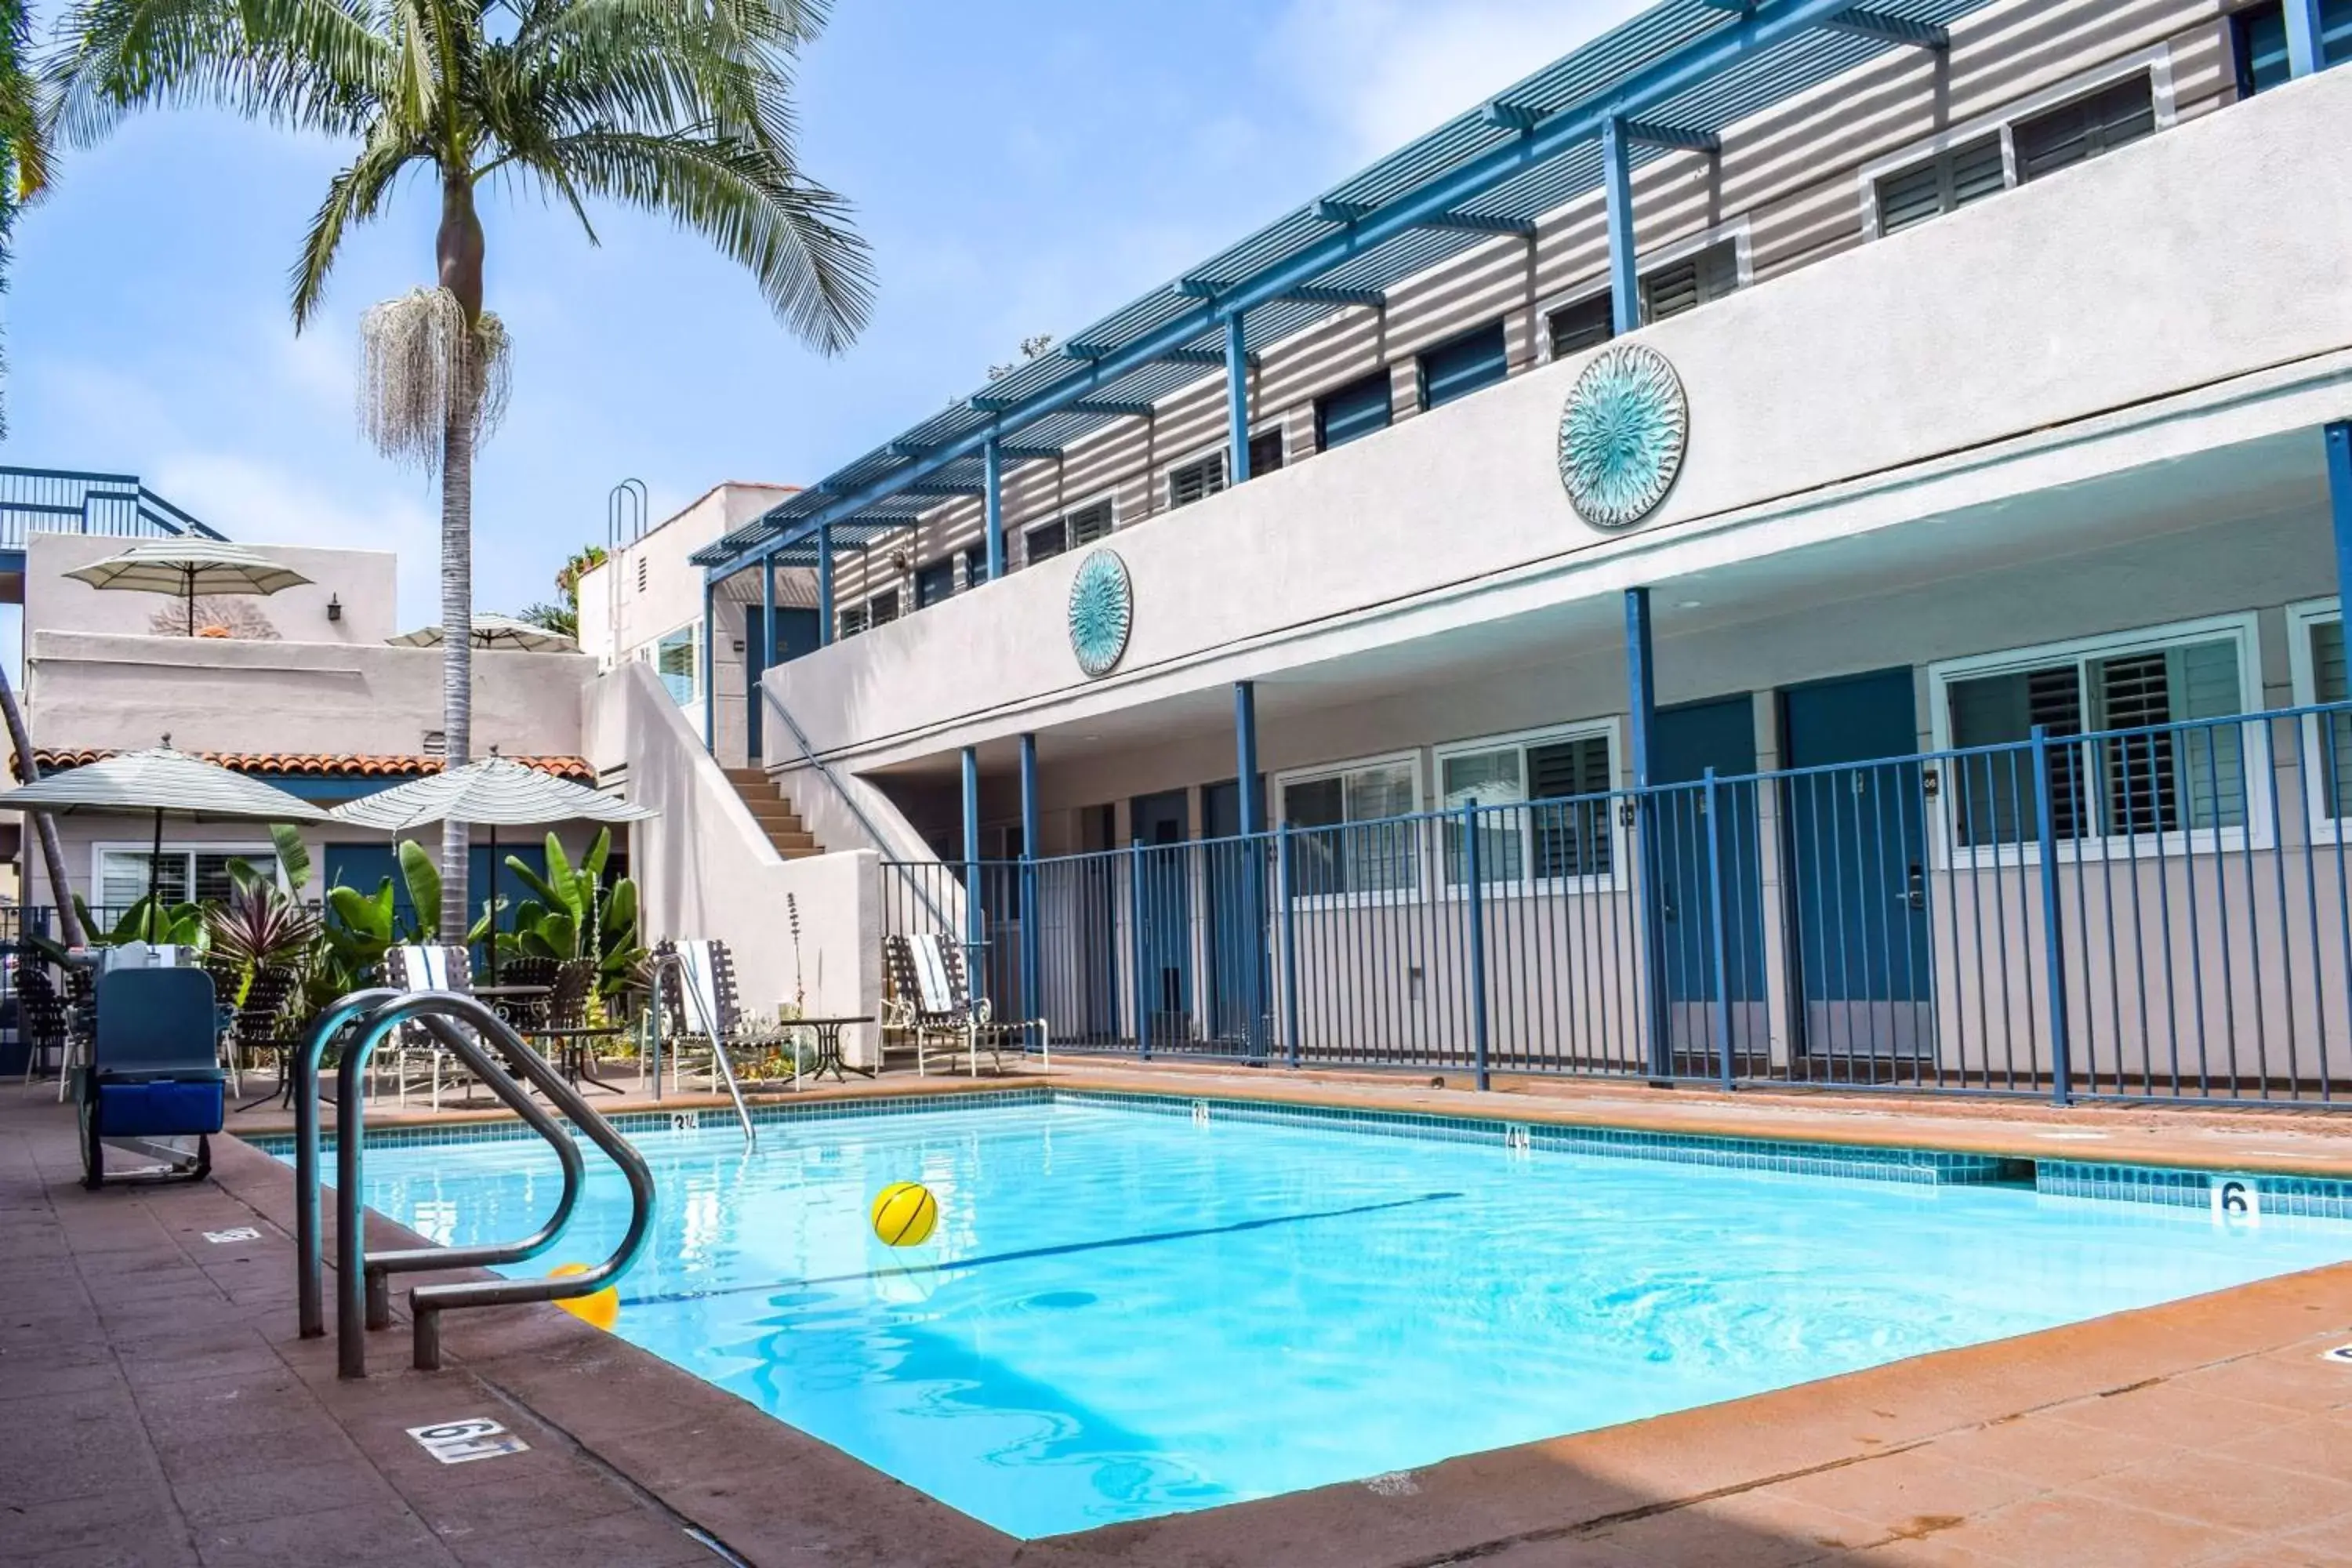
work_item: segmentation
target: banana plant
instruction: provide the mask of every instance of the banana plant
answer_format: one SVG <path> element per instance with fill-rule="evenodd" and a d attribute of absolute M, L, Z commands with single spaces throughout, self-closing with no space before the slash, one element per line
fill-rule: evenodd
<path fill-rule="evenodd" d="M 625 987 L 644 955 L 636 936 L 637 894 L 633 881 L 624 877 L 606 889 L 603 880 L 611 848 L 610 828 L 602 830 L 575 867 L 555 833 L 548 834 L 544 844 L 546 870 L 544 876 L 518 858 L 509 856 L 505 864 L 533 894 L 517 906 L 514 931 L 499 937 L 501 953 L 570 961 L 585 958 L 597 963 L 599 994 L 609 995 Z"/>
<path fill-rule="evenodd" d="M 153 944 L 203 947 L 205 943 L 205 907 L 197 903 L 164 904 L 160 899 L 142 898 L 122 912 L 111 928 L 103 931 L 95 923 L 86 902 L 78 893 L 72 900 L 83 929 L 96 946 L 117 946 L 141 940 Z"/>

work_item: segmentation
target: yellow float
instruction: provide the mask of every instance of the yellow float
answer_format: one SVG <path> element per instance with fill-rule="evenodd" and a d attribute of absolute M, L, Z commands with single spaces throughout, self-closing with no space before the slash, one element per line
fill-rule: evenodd
<path fill-rule="evenodd" d="M 559 1299 L 555 1304 L 594 1327 L 609 1332 L 616 1326 L 619 1305 L 616 1287 L 608 1287 L 583 1297 Z M 572 1277 L 589 1272 L 589 1266 L 578 1263 L 566 1263 L 551 1270 L 551 1278 Z"/>
<path fill-rule="evenodd" d="M 918 1247 L 929 1238 L 938 1220 L 938 1205 L 935 1196 L 921 1184 L 902 1181 L 885 1187 L 874 1199 L 870 1217 L 875 1235 L 887 1245 L 895 1247 Z"/>

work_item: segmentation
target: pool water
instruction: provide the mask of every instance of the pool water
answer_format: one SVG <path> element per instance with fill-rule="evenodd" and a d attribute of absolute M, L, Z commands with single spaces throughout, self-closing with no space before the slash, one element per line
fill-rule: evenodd
<path fill-rule="evenodd" d="M 1042 1536 L 1377 1475 L 1481 1449 L 1632 1420 L 2352 1258 L 2352 1223 L 2309 1220 L 2223 1226 L 2202 1210 L 2038 1195 L 2026 1188 L 1917 1184 L 1722 1168 L 1175 1115 L 1064 1101 L 765 1123 L 752 1155 L 734 1125 L 709 1116 L 698 1132 L 637 1134 L 661 1193 L 654 1241 L 621 1287 L 620 1335 L 980 1520 L 1019 1537 Z M 559 1190 L 552 1153 L 533 1141 L 372 1149 L 367 1201 L 444 1244 L 519 1236 L 538 1224 Z M 590 1190 L 561 1249 L 516 1273 L 604 1257 L 625 1223 L 625 1187 L 592 1150 Z M 939 1231 L 924 1247 L 894 1251 L 872 1238 L 866 1215 L 874 1193 L 901 1179 L 928 1183 L 941 1203 Z"/>

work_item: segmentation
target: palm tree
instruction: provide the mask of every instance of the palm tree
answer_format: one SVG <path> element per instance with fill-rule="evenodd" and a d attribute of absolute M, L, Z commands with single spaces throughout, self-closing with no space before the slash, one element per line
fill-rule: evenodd
<path fill-rule="evenodd" d="M 47 72 L 65 136 L 88 142 L 134 108 L 200 103 L 359 142 L 357 157 L 331 181 L 291 273 L 296 330 L 313 318 L 346 230 L 381 216 L 400 176 L 416 166 L 436 183 L 440 199 L 436 286 L 372 309 L 363 321 L 362 426 L 382 451 L 438 473 L 442 493 L 445 742 L 450 766 L 470 758 L 471 487 L 474 447 L 495 425 L 506 390 L 507 334 L 484 304 L 485 236 L 476 194 L 488 179 L 535 188 L 573 212 L 594 244 L 586 204 L 599 197 L 668 216 L 748 268 L 780 321 L 822 353 L 843 351 L 863 325 L 873 287 L 868 253 L 841 198 L 805 177 L 798 166 L 791 92 L 797 53 L 823 27 L 826 0 L 77 0 Z M 465 826 L 452 824 L 444 831 L 442 930 L 464 930 L 467 907 Z"/>

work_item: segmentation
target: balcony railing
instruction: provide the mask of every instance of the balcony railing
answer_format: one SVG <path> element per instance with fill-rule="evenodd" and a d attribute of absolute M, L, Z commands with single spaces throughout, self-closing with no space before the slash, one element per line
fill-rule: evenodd
<path fill-rule="evenodd" d="M 0 466 L 0 551 L 23 551 L 32 531 L 53 531 L 126 537 L 173 537 L 187 535 L 208 539 L 226 537 L 144 487 L 136 476 Z"/>
<path fill-rule="evenodd" d="M 999 1016 L 1046 1016 L 1057 1048 L 1280 1065 L 1601 1076 L 1723 1085 L 1833 1085 L 1903 1091 L 2220 1102 L 2352 1100 L 2352 703 L 2181 723 L 1525 803 L 1465 802 L 1443 813 L 1024 861 L 892 866 L 883 880 L 887 931 L 931 931 L 949 909 Z"/>

